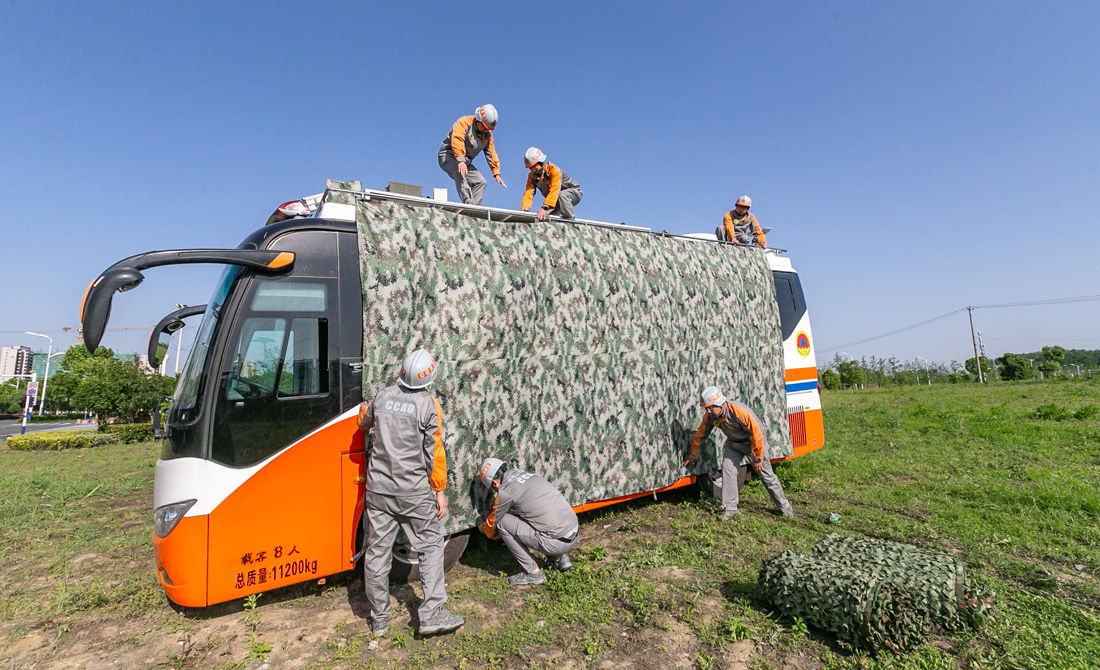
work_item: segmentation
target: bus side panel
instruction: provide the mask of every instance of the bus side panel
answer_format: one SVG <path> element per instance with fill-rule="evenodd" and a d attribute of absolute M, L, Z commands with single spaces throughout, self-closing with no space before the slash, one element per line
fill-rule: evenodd
<path fill-rule="evenodd" d="M 159 580 L 166 593 L 174 603 L 187 607 L 203 607 L 207 605 L 207 558 L 208 516 L 203 516 L 183 517 L 166 538 L 160 538 L 154 531 L 153 536 L 154 555 Z"/>
<path fill-rule="evenodd" d="M 342 531 L 341 488 L 353 482 L 342 482 L 340 458 L 354 440 L 355 425 L 353 417 L 332 424 L 307 436 L 274 458 L 223 500 L 210 515 L 209 582 L 209 602 L 216 603 L 348 570 L 341 546 Z"/>
<path fill-rule="evenodd" d="M 350 559 L 358 550 L 355 543 L 359 522 L 365 503 L 365 492 L 364 488 L 366 453 L 361 451 L 344 454 L 341 461 L 341 480 L 342 538 L 342 554 L 344 569 L 352 569 Z M 362 431 L 356 431 L 359 435 L 362 442 Z"/>

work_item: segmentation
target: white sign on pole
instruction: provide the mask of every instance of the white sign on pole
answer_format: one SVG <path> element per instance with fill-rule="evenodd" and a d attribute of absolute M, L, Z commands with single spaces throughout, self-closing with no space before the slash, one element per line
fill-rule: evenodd
<path fill-rule="evenodd" d="M 27 385 L 27 394 L 33 396 L 37 394 L 37 390 L 38 386 L 36 381 L 30 381 Z"/>

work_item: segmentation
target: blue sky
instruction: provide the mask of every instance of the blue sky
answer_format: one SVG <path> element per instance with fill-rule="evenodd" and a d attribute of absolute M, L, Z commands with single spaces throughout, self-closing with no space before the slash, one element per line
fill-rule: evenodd
<path fill-rule="evenodd" d="M 749 194 L 771 245 L 787 249 L 803 279 L 819 349 L 841 346 L 971 305 L 1099 294 L 1100 128 L 1100 5 L 1093 3 L 643 3 L 553 3 L 536 9 L 511 3 L 310 3 L 306 9 L 272 3 L 17 3 L 2 4 L 6 38 L 0 43 L 0 194 L 9 214 L 0 234 L 0 344 L 41 345 L 22 330 L 47 332 L 61 348 L 73 344 L 80 298 L 88 282 L 117 259 L 152 249 L 235 246 L 283 201 L 321 191 L 326 178 L 355 179 L 379 189 L 390 180 L 453 189 L 434 157 L 453 120 L 490 101 L 501 113 L 495 138 L 509 190 L 488 184 L 485 205 L 518 208 L 524 183 L 523 151 L 536 144 L 585 188 L 577 215 L 679 232 L 712 231 L 740 193 Z M 1057 306 L 977 310 L 974 317 L 992 356 L 1056 343 L 1071 348 L 1100 348 L 1100 301 Z M 142 288 L 115 298 L 112 325 L 151 325 L 179 303 L 204 304 L 218 271 L 216 267 L 179 267 L 150 271 Z M 972 356 L 965 312 L 927 327 L 844 349 L 845 353 L 947 361 Z M 144 350 L 147 332 L 108 332 L 103 343 L 121 351 Z"/>

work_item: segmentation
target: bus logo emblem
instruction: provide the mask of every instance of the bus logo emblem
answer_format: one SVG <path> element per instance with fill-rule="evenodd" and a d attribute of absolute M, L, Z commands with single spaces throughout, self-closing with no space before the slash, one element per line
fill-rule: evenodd
<path fill-rule="evenodd" d="M 796 347 L 799 354 L 803 357 L 807 357 L 811 350 L 810 340 L 807 334 L 803 331 L 799 331 L 796 336 Z"/>

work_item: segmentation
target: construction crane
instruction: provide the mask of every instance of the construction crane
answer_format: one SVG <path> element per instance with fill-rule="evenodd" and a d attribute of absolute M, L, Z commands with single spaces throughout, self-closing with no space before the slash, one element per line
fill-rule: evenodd
<path fill-rule="evenodd" d="M 105 330 L 148 330 L 154 327 L 151 325 L 128 325 L 124 326 L 107 326 Z M 82 329 L 79 327 L 61 327 L 62 332 L 76 331 L 77 341 L 77 346 L 83 344 L 83 338 Z"/>

